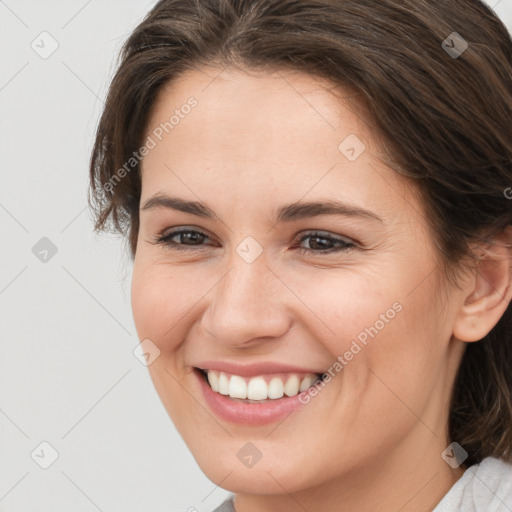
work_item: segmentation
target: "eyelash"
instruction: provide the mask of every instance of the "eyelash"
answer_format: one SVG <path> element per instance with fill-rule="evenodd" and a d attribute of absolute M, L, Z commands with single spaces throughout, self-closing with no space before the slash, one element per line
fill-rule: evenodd
<path fill-rule="evenodd" d="M 312 231 L 302 236 L 298 242 L 299 244 L 309 238 L 318 238 L 341 244 L 341 247 L 321 250 L 317 250 L 300 247 L 296 250 L 301 254 L 323 254 L 336 253 L 356 248 L 356 245 L 341 238 L 326 234 L 319 231 Z M 154 241 L 154 243 L 163 245 L 172 250 L 179 250 L 186 251 L 193 250 L 192 247 L 198 247 L 193 245 L 186 247 L 186 244 L 179 244 L 170 240 L 178 235 L 194 233 L 209 238 L 207 234 L 199 230 L 187 229 L 179 229 L 160 236 Z"/>

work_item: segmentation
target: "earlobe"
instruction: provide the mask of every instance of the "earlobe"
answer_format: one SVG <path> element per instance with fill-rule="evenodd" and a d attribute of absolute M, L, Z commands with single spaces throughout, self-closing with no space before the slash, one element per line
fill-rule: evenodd
<path fill-rule="evenodd" d="M 506 310 L 512 297 L 512 264 L 511 233 L 509 227 L 494 238 L 491 243 L 479 244 L 477 248 L 479 261 L 467 280 L 466 292 L 464 300 L 457 315 L 453 329 L 453 334 L 457 339 L 467 342 L 478 341 L 485 337 L 497 323 Z"/>

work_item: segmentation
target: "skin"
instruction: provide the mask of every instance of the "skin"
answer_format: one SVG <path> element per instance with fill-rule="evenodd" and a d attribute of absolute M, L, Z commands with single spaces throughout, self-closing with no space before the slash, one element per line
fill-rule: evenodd
<path fill-rule="evenodd" d="M 347 89 L 336 89 L 316 78 L 296 72 L 246 72 L 239 69 L 203 68 L 189 72 L 160 92 L 149 119 L 146 136 L 193 95 L 199 103 L 143 158 L 140 224 L 132 278 L 132 308 L 139 339 L 151 339 L 161 354 L 148 368 L 157 391 L 172 420 L 207 477 L 236 494 L 236 511 L 431 511 L 466 468 L 452 469 L 440 456 L 451 441 L 447 430 L 450 392 L 466 343 L 480 339 L 495 325 L 510 299 L 510 276 L 502 248 L 486 252 L 479 272 L 465 272 L 459 288 L 449 285 L 441 270 L 421 201 L 412 184 L 381 161 L 377 136 Z M 246 363 L 272 360 L 325 371 L 348 350 L 358 334 L 371 326 L 398 300 L 403 309 L 308 403 L 277 424 L 257 427 L 239 426 L 215 417 L 202 396 L 191 367 L 200 360 L 225 360 Z M 382 220 L 330 214 L 275 224 L 272 213 L 285 203 L 334 199 L 370 210 Z M 163 207 L 141 208 L 157 192 L 204 203 L 218 215 L 217 221 Z M 314 238 L 299 239 L 314 229 L 356 244 L 354 248 L 320 255 Z M 189 243 L 178 236 L 172 239 L 187 250 L 179 251 L 154 242 L 160 235 L 180 226 L 205 232 L 208 236 Z M 350 134 L 355 134 L 367 148 L 355 161 L 349 161 L 337 146 Z M 235 249 L 249 235 L 264 251 L 250 264 Z M 236 455 L 249 440 L 263 455 L 252 468 L 245 467 Z M 298 254 L 298 248 L 312 248 L 310 254 Z M 491 257 L 503 263 L 486 264 Z"/>

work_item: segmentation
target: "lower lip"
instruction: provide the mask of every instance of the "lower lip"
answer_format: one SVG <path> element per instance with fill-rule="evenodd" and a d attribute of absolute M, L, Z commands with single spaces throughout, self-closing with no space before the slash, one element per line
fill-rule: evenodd
<path fill-rule="evenodd" d="M 299 399 L 302 395 L 306 395 L 306 391 L 292 397 L 285 397 L 266 402 L 258 403 L 248 403 L 239 401 L 228 397 L 212 390 L 210 386 L 205 379 L 203 374 L 195 368 L 194 372 L 199 380 L 202 392 L 205 399 L 211 409 L 217 416 L 226 421 L 240 425 L 255 426 L 271 424 L 282 420 L 294 411 L 305 405 Z"/>

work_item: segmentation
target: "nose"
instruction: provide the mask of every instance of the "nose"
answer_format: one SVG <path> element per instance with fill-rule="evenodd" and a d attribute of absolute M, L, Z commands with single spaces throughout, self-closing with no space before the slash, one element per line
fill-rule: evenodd
<path fill-rule="evenodd" d="M 251 263 L 247 263 L 235 253 L 228 271 L 208 295 L 210 299 L 208 306 L 204 312 L 201 321 L 202 330 L 211 336 L 218 342 L 228 346 L 243 348 L 275 338 L 280 338 L 287 332 L 291 324 L 291 314 L 285 301 L 290 300 L 289 292 L 273 270 L 267 264 L 267 259 L 262 255 Z"/>

